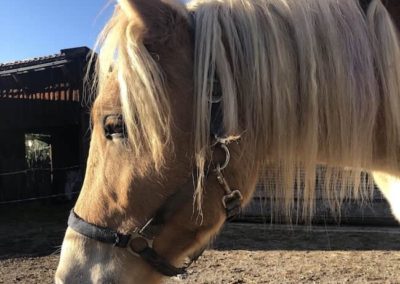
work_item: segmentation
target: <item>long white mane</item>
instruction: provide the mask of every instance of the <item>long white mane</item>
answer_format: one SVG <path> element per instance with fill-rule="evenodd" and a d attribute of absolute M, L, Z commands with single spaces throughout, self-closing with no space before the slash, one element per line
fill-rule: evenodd
<path fill-rule="evenodd" d="M 189 6 L 195 13 L 196 39 L 195 61 L 196 123 L 196 161 L 201 177 L 209 150 L 210 98 L 213 86 L 212 82 L 216 73 L 221 83 L 223 98 L 224 128 L 229 135 L 242 135 L 243 154 L 249 157 L 247 165 L 260 173 L 260 177 L 273 176 L 274 181 L 267 191 L 273 191 L 276 211 L 283 211 L 290 216 L 294 209 L 305 218 L 311 217 L 315 209 L 315 190 L 317 186 L 323 188 L 323 197 L 334 207 L 340 204 L 343 199 L 360 195 L 360 183 L 370 184 L 361 170 L 372 170 L 377 160 L 395 170 L 399 170 L 400 152 L 400 49 L 396 30 L 387 11 L 379 0 L 373 0 L 366 14 L 362 11 L 358 0 L 205 0 L 193 1 Z M 201 202 L 203 185 L 201 178 L 197 187 L 197 200 Z M 320 164 L 326 165 L 319 170 L 317 183 L 317 169 Z"/>

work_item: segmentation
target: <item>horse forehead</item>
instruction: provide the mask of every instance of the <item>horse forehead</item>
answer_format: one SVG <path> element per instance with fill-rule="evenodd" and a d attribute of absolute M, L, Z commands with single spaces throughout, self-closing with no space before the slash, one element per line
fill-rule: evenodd
<path fill-rule="evenodd" d="M 120 91 L 119 86 L 117 80 L 110 80 L 99 93 L 95 101 L 93 108 L 93 113 L 108 111 L 119 112 L 121 108 L 121 104 L 120 100 L 119 91 Z"/>

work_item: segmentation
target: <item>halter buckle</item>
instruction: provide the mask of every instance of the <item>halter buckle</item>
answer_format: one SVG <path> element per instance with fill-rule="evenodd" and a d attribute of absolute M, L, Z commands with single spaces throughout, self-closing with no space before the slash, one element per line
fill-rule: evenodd
<path fill-rule="evenodd" d="M 136 256 L 140 257 L 140 253 L 146 249 L 147 248 L 153 248 L 153 239 L 150 239 L 141 234 L 140 235 L 140 231 L 134 231 L 132 234 L 127 246 L 127 250 L 132 254 Z"/>

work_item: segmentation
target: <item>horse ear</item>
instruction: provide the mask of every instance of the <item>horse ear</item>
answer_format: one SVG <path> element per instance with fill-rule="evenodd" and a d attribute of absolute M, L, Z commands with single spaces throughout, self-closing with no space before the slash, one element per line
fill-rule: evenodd
<path fill-rule="evenodd" d="M 185 6 L 177 0 L 119 0 L 119 4 L 122 10 L 130 20 L 135 21 L 140 28 L 141 34 L 144 38 L 145 41 L 154 40 L 163 41 L 168 39 L 176 31 L 176 27 L 183 21 L 187 21 L 188 13 Z"/>

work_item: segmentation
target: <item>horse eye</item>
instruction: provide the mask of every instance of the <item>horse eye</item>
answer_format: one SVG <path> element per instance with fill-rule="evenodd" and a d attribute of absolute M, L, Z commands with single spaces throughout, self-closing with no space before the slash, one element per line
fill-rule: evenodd
<path fill-rule="evenodd" d="M 116 115 L 108 115 L 104 117 L 104 121 L 103 125 L 106 138 L 111 140 L 114 139 L 126 138 L 126 133 L 125 126 L 122 115 L 114 114 Z"/>

